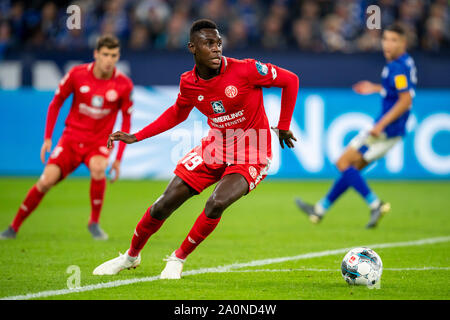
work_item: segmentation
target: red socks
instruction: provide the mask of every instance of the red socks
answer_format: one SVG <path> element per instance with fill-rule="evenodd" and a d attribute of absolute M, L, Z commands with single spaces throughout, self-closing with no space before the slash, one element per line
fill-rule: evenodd
<path fill-rule="evenodd" d="M 12 228 L 17 232 L 23 222 L 33 211 L 38 205 L 45 194 L 45 193 L 40 192 L 37 188 L 35 184 L 30 190 L 27 195 L 25 199 L 21 205 L 11 225 Z M 92 208 L 89 224 L 94 223 L 98 223 L 99 217 L 103 202 L 104 195 L 106 184 L 106 178 L 98 180 L 91 179 L 90 193 L 91 203 L 91 210 Z"/>
<path fill-rule="evenodd" d="M 184 260 L 215 228 L 219 222 L 221 218 L 214 219 L 208 218 L 203 211 L 197 219 L 188 235 L 181 245 L 179 249 L 175 251 L 175 255 L 179 258 Z"/>
<path fill-rule="evenodd" d="M 215 228 L 219 222 L 221 218 L 213 219 L 207 217 L 203 211 L 197 219 L 194 224 L 188 235 L 181 245 L 179 249 L 175 251 L 175 255 L 179 258 L 184 260 Z M 150 214 L 150 207 L 146 212 L 138 224 L 133 235 L 131 245 L 128 251 L 128 256 L 136 257 L 145 245 L 150 236 L 159 230 L 165 220 L 160 220 L 153 218 Z"/>
<path fill-rule="evenodd" d="M 18 211 L 11 225 L 11 226 L 17 233 L 19 229 L 24 220 L 29 216 L 38 205 L 45 194 L 45 193 L 40 192 L 37 188 L 35 184 L 29 191 L 24 201 L 20 206 Z"/>
<path fill-rule="evenodd" d="M 150 211 L 151 207 L 150 207 L 139 222 L 135 230 L 128 253 L 129 256 L 135 257 L 139 255 L 139 253 L 145 245 L 150 236 L 159 230 L 165 220 L 159 220 L 154 218 L 150 215 Z"/>
<path fill-rule="evenodd" d="M 91 214 L 89 222 L 89 224 L 96 223 L 98 223 L 100 214 L 102 208 L 104 196 L 106 185 L 106 178 L 104 178 L 99 180 L 91 179 L 90 191 L 91 209 Z"/>

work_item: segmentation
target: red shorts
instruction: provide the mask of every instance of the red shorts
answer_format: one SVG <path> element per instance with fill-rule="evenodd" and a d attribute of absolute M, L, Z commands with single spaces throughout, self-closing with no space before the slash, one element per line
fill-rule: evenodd
<path fill-rule="evenodd" d="M 203 154 L 201 144 L 193 149 L 179 161 L 174 171 L 175 174 L 199 193 L 208 187 L 217 182 L 226 175 L 234 173 L 239 173 L 247 180 L 249 188 L 248 193 L 252 190 L 266 177 L 270 164 L 270 160 L 266 163 L 262 164 L 207 164 L 203 161 L 202 154 Z"/>
<path fill-rule="evenodd" d="M 87 167 L 91 158 L 98 155 L 108 158 L 110 152 L 105 143 L 84 143 L 78 142 L 62 137 L 61 138 L 51 154 L 47 164 L 56 164 L 61 170 L 61 180 L 71 173 L 83 162 Z"/>

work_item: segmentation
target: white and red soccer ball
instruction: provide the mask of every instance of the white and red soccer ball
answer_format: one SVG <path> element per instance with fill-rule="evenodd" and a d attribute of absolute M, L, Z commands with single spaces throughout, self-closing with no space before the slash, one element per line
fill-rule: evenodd
<path fill-rule="evenodd" d="M 362 247 L 358 248 L 354 248 L 347 253 L 343 259 L 341 266 L 341 273 L 347 283 L 355 285 L 361 285 L 372 286 L 377 284 L 381 278 L 383 267 L 382 261 L 378 254 L 370 248 Z"/>

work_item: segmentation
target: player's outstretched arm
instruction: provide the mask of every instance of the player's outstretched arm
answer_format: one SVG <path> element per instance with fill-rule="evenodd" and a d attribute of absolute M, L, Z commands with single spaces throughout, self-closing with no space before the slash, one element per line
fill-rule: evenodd
<path fill-rule="evenodd" d="M 168 130 L 187 119 L 188 116 L 193 107 L 180 106 L 176 103 L 169 108 L 154 121 L 145 127 L 141 130 L 134 134 L 130 134 L 120 131 L 118 131 L 110 135 L 108 140 L 107 147 L 112 148 L 114 141 L 121 141 L 128 144 L 134 143 L 156 135 Z"/>
<path fill-rule="evenodd" d="M 379 93 L 382 89 L 382 87 L 380 84 L 376 84 L 366 80 L 365 80 L 355 83 L 352 87 L 352 88 L 355 92 L 359 94 L 366 95 L 375 93 Z"/>
<path fill-rule="evenodd" d="M 121 131 L 117 131 L 109 135 L 109 138 L 107 144 L 107 146 L 110 150 L 113 146 L 113 142 L 116 141 L 121 141 L 127 144 L 131 144 L 138 141 L 135 135 L 133 134 L 126 133 Z"/>
<path fill-rule="evenodd" d="M 193 106 L 189 106 L 178 104 L 179 99 L 177 102 L 169 108 L 154 121 L 135 134 L 135 138 L 139 141 L 155 136 L 172 128 L 186 120 L 188 116 L 193 108 Z"/>

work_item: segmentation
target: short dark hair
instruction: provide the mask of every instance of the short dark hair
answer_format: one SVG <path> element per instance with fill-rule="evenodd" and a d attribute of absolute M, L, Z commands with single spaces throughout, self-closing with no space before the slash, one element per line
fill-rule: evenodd
<path fill-rule="evenodd" d="M 389 31 L 394 32 L 400 35 L 405 36 L 406 36 L 407 33 L 405 27 L 398 23 L 395 23 L 388 26 L 383 30 L 385 31 Z"/>
<path fill-rule="evenodd" d="M 191 40 L 194 34 L 202 29 L 206 29 L 204 28 L 211 29 L 218 29 L 216 23 L 211 20 L 207 19 L 201 19 L 193 22 L 193 23 L 190 30 L 190 36 Z"/>
<path fill-rule="evenodd" d="M 112 35 L 102 35 L 97 39 L 95 48 L 97 51 L 101 49 L 102 47 L 106 47 L 109 49 L 120 48 L 120 42 L 118 38 L 116 36 Z"/>

